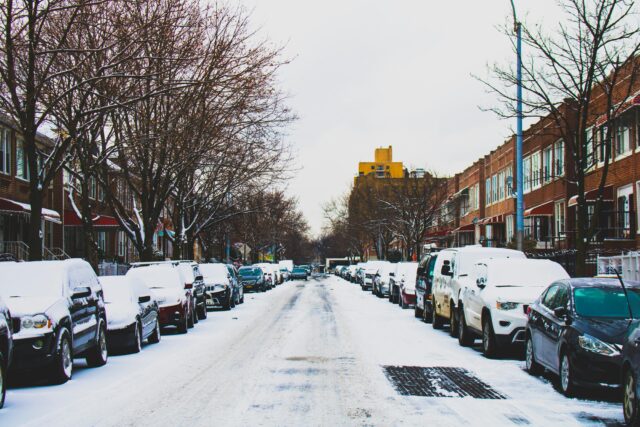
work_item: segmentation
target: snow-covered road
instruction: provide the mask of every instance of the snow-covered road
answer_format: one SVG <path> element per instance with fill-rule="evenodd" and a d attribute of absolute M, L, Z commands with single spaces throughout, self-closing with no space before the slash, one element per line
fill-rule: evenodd
<path fill-rule="evenodd" d="M 547 379 L 530 377 L 523 369 L 523 362 L 514 360 L 487 360 L 474 348 L 462 348 L 445 333 L 414 319 L 412 310 L 402 310 L 336 277 L 286 283 L 267 293 L 246 295 L 246 303 L 229 312 L 214 312 L 185 336 L 165 335 L 159 345 L 147 345 L 140 354 L 111 357 L 106 367 L 87 370 L 79 361 L 72 381 L 62 386 L 33 386 L 9 389 L 5 408 L 0 411 L 0 426 L 200 426 L 223 425 L 241 426 L 358 425 L 504 426 L 515 425 L 566 426 L 577 425 L 622 425 L 622 409 L 614 397 L 604 403 L 593 399 L 568 399 L 561 396 Z M 384 366 L 450 367 L 463 368 L 493 389 L 503 399 L 478 399 L 471 397 L 421 397 L 400 395 L 385 374 Z M 607 392 L 598 394 L 600 398 L 608 398 Z"/>

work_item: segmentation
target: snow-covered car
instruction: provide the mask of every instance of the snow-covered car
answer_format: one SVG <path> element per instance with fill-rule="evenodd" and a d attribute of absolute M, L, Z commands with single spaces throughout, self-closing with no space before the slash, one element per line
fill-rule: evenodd
<path fill-rule="evenodd" d="M 238 276 L 237 268 L 232 264 L 226 264 L 230 277 L 231 282 L 234 290 L 236 300 L 236 304 L 240 304 L 244 303 L 244 289 L 243 285 Z"/>
<path fill-rule="evenodd" d="M 397 273 L 396 282 L 399 278 L 399 300 L 398 302 L 401 308 L 407 308 L 414 307 L 416 303 L 416 287 L 417 269 L 418 263 L 412 262 L 404 265 L 400 272 Z"/>
<path fill-rule="evenodd" d="M 179 333 L 187 333 L 189 327 L 193 325 L 196 314 L 192 302 L 192 297 L 189 289 L 179 269 L 168 263 L 146 265 L 144 268 L 131 268 L 125 276 L 140 280 L 150 289 L 158 304 L 159 308 L 159 317 L 161 327 L 170 326 L 176 326 Z"/>
<path fill-rule="evenodd" d="M 0 297 L 0 408 L 3 407 L 6 395 L 7 373 L 11 363 L 13 352 L 13 324 L 9 309 Z"/>
<path fill-rule="evenodd" d="M 308 280 L 307 271 L 302 268 L 298 267 L 294 267 L 293 271 L 292 271 L 290 276 L 292 281 L 293 280 Z"/>
<path fill-rule="evenodd" d="M 431 252 L 422 257 L 418 266 L 416 281 L 416 303 L 414 309 L 414 313 L 415 317 L 420 318 L 425 322 L 431 322 L 433 316 L 432 311 L 432 292 L 433 286 L 434 270 L 437 259 L 437 252 Z"/>
<path fill-rule="evenodd" d="M 103 290 L 107 320 L 107 342 L 110 350 L 119 350 L 123 349 L 134 354 L 141 351 L 143 341 L 148 339 L 149 343 L 160 343 L 161 335 L 158 305 L 149 288 L 139 278 L 123 276 L 103 276 L 99 278 Z"/>
<path fill-rule="evenodd" d="M 549 260 L 535 259 L 489 259 L 479 261 L 473 266 L 470 276 L 475 285 L 463 289 L 458 306 L 458 341 L 463 346 L 471 345 L 477 336 L 483 339 L 483 352 L 489 357 L 494 356 L 503 349 L 515 344 L 523 344 L 525 340 L 525 331 L 527 320 L 527 309 L 537 299 L 547 286 L 556 281 L 569 278 L 568 274 L 560 264 Z"/>
<path fill-rule="evenodd" d="M 199 320 L 203 320 L 207 318 L 207 311 L 205 289 L 205 285 L 202 274 L 199 268 L 199 264 L 192 261 L 182 261 L 177 265 L 181 270 L 183 277 L 186 278 L 185 285 L 191 285 L 191 292 L 196 313 L 194 324 Z"/>
<path fill-rule="evenodd" d="M 268 286 L 269 289 L 274 288 L 276 285 L 276 278 L 272 269 L 271 264 L 265 263 L 257 263 L 259 264 L 254 264 L 254 267 L 260 268 L 263 272 L 264 278 L 264 280 Z"/>
<path fill-rule="evenodd" d="M 379 267 L 376 275 L 373 282 L 372 291 L 373 294 L 379 297 L 383 297 L 388 295 L 391 277 L 395 274 L 396 267 L 394 263 L 386 262 L 382 262 Z"/>
<path fill-rule="evenodd" d="M 201 264 L 200 269 L 203 275 L 205 286 L 207 308 L 212 309 L 216 307 L 221 307 L 227 311 L 236 306 L 237 300 L 237 296 L 234 290 L 230 274 L 225 264 L 217 263 Z"/>
<path fill-rule="evenodd" d="M 373 284 L 375 277 L 378 273 L 379 268 L 387 261 L 368 261 L 364 267 L 364 275 L 361 287 L 362 290 L 369 290 L 373 288 Z"/>
<path fill-rule="evenodd" d="M 510 249 L 473 246 L 446 249 L 438 253 L 434 273 L 432 323 L 433 329 L 440 329 L 445 322 L 449 322 L 449 332 L 452 337 L 456 337 L 458 332 L 457 327 L 457 304 L 460 298 L 461 291 L 467 287 L 476 285 L 470 281 L 470 274 L 474 264 L 479 260 L 491 258 L 527 258 L 523 252 Z"/>
<path fill-rule="evenodd" d="M 267 285 L 264 279 L 263 272 L 260 268 L 251 266 L 242 266 L 238 271 L 238 276 L 239 280 L 242 284 L 243 290 L 247 292 L 254 291 L 258 291 L 263 292 L 267 290 Z"/>
<path fill-rule="evenodd" d="M 92 268 L 87 262 L 77 259 L 71 259 L 63 261 L 10 262 L 0 263 L 0 295 L 7 305 L 13 317 L 14 331 L 13 335 L 14 353 L 11 370 L 18 372 L 44 368 L 53 383 L 63 383 L 69 380 L 73 374 L 73 357 L 85 357 L 89 366 L 101 366 L 107 363 L 106 316 L 101 286 Z"/>
<path fill-rule="evenodd" d="M 390 302 L 395 303 L 399 303 L 400 288 L 400 284 L 404 276 L 411 270 L 417 270 L 418 263 L 414 262 L 399 262 L 395 264 L 395 269 L 394 274 L 390 276 L 389 283 L 389 290 L 388 297 Z"/>
<path fill-rule="evenodd" d="M 356 279 L 356 274 L 357 266 L 354 264 L 347 267 L 346 278 L 349 281 L 353 283 Z"/>

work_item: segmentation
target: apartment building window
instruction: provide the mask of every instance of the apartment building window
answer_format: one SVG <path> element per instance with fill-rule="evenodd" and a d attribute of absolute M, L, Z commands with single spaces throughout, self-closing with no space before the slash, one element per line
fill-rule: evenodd
<path fill-rule="evenodd" d="M 503 169 L 498 175 L 498 194 L 499 200 L 504 200 L 505 198 L 505 177 L 506 173 Z"/>
<path fill-rule="evenodd" d="M 611 145 L 607 139 L 608 130 L 608 126 L 604 125 L 596 131 L 596 135 L 597 139 L 596 144 L 598 148 L 598 162 L 603 163 L 605 159 L 606 151 L 607 153 L 607 147 Z"/>
<path fill-rule="evenodd" d="M 126 239 L 127 239 L 126 235 L 124 231 L 119 231 L 118 234 L 118 256 L 123 257 L 125 257 L 126 253 L 126 246 L 127 242 Z"/>
<path fill-rule="evenodd" d="M 509 242 L 513 241 L 514 237 L 514 216 L 512 215 L 507 215 L 505 219 L 506 235 L 506 241 Z"/>
<path fill-rule="evenodd" d="M 97 189 L 97 196 L 99 201 L 103 202 L 105 199 L 105 192 L 104 187 L 100 184 L 98 184 Z"/>
<path fill-rule="evenodd" d="M 594 140 L 593 127 L 586 130 L 584 138 L 584 142 L 585 146 L 583 151 L 584 155 L 583 163 L 584 167 L 583 170 L 587 171 L 593 167 L 598 160 L 594 157 L 595 152 L 594 149 Z"/>
<path fill-rule="evenodd" d="M 536 151 L 538 152 L 533 153 L 531 157 L 532 188 L 538 188 L 542 185 L 541 168 L 541 151 Z"/>
<path fill-rule="evenodd" d="M 99 250 L 101 250 L 103 254 L 106 252 L 106 232 L 102 231 L 98 231 L 97 234 L 97 243 Z"/>
<path fill-rule="evenodd" d="M 11 174 L 11 145 L 10 132 L 8 129 L 0 128 L 0 172 L 6 174 Z"/>
<path fill-rule="evenodd" d="M 632 201 L 633 195 L 633 185 L 627 185 L 617 190 L 617 208 L 618 214 L 617 235 L 618 238 L 630 238 L 631 236 Z"/>
<path fill-rule="evenodd" d="M 97 196 L 97 186 L 95 177 L 91 176 L 89 180 L 89 198 L 93 200 L 95 200 Z"/>
<path fill-rule="evenodd" d="M 478 210 L 480 207 L 480 194 L 479 187 L 480 183 L 476 184 L 472 187 L 474 190 L 474 196 L 473 200 L 474 206 L 474 210 Z"/>
<path fill-rule="evenodd" d="M 565 201 L 560 201 L 554 203 L 554 209 L 555 234 L 558 239 L 563 239 L 565 236 Z"/>
<path fill-rule="evenodd" d="M 21 138 L 16 141 L 16 177 L 25 180 L 30 180 L 30 172 L 28 164 L 26 152 L 24 146 L 24 142 Z"/>
<path fill-rule="evenodd" d="M 514 185 L 512 169 L 512 165 L 509 165 L 505 170 L 505 179 L 506 197 L 512 197 L 514 192 Z"/>
<path fill-rule="evenodd" d="M 564 140 L 560 140 L 555 143 L 555 169 L 554 173 L 555 177 L 559 177 L 564 176 Z"/>
<path fill-rule="evenodd" d="M 531 177 L 530 179 L 531 171 L 531 156 L 528 156 L 523 159 L 523 183 L 524 193 L 527 193 L 531 191 Z"/>
<path fill-rule="evenodd" d="M 630 146 L 630 127 L 626 124 L 622 124 L 617 127 L 616 134 L 616 156 L 621 156 L 629 152 L 631 147 Z"/>
<path fill-rule="evenodd" d="M 499 199 L 498 194 L 498 175 L 496 174 L 492 176 L 492 184 L 491 182 L 492 188 L 492 201 L 496 203 Z"/>
<path fill-rule="evenodd" d="M 553 177 L 553 146 L 549 146 L 544 149 L 543 154 L 543 181 L 545 184 L 551 181 Z"/>
<path fill-rule="evenodd" d="M 474 211 L 478 209 L 478 184 L 474 184 L 476 185 L 472 185 L 469 189 L 468 199 L 469 211 Z"/>
<path fill-rule="evenodd" d="M 485 203 L 486 205 L 490 205 L 492 203 L 491 196 L 491 179 L 489 178 L 487 178 L 485 182 Z"/>

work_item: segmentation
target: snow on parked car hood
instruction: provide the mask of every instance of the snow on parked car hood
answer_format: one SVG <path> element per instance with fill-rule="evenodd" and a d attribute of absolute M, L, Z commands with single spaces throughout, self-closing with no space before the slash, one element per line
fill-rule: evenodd
<path fill-rule="evenodd" d="M 568 274 L 560 264 L 547 260 L 523 259 L 492 259 L 486 261 L 488 272 L 487 280 L 491 286 L 502 287 L 546 287 L 555 281 L 569 278 Z"/>
<path fill-rule="evenodd" d="M 24 297 L 30 296 L 35 297 L 43 296 L 60 297 L 63 295 L 63 290 L 64 276 L 62 266 L 59 262 L 46 261 L 44 262 L 31 262 L 25 263 L 5 262 L 0 265 L 0 294 L 7 302 L 10 298 L 15 296 Z"/>
<path fill-rule="evenodd" d="M 21 296 L 8 297 L 2 296 L 13 317 L 21 317 L 25 315 L 30 315 L 44 313 L 48 311 L 57 303 L 61 301 L 61 296 L 30 296 L 20 297 Z"/>
<path fill-rule="evenodd" d="M 229 272 L 225 264 L 200 264 L 200 272 L 202 273 L 205 284 L 209 285 L 218 284 L 229 284 Z"/>

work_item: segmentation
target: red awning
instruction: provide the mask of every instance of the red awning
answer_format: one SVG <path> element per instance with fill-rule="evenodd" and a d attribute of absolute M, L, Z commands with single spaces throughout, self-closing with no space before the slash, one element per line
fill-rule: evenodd
<path fill-rule="evenodd" d="M 554 201 L 550 201 L 539 205 L 532 208 L 526 209 L 524 212 L 524 216 L 553 216 Z"/>
<path fill-rule="evenodd" d="M 457 229 L 453 230 L 454 233 L 467 232 L 474 232 L 475 230 L 475 224 L 471 223 L 473 224 L 469 224 L 462 226 L 458 227 Z"/>
<path fill-rule="evenodd" d="M 483 225 L 500 223 L 504 223 L 504 214 L 501 214 L 493 216 L 484 218 L 479 221 L 479 223 Z"/>
<path fill-rule="evenodd" d="M 602 196 L 603 201 L 608 202 L 613 202 L 613 186 L 604 186 Z M 585 192 L 585 199 L 588 203 L 592 203 L 596 202 L 598 194 L 598 189 L 596 189 Z M 570 198 L 568 202 L 568 206 L 571 207 L 577 205 L 578 195 L 575 195 Z"/>
<path fill-rule="evenodd" d="M 0 198 L 0 211 L 15 213 L 29 214 L 31 212 L 31 208 L 30 204 L 20 202 L 12 200 L 5 198 Z M 53 210 L 45 208 L 43 207 L 41 211 L 43 219 L 52 222 L 56 223 L 60 223 L 60 217 L 59 213 Z"/>
<path fill-rule="evenodd" d="M 425 233 L 424 237 L 426 238 L 435 237 L 442 237 L 448 235 L 452 231 L 449 229 L 445 230 L 442 230 L 430 232 Z"/>
<path fill-rule="evenodd" d="M 119 225 L 117 221 L 114 217 L 105 215 L 97 215 L 93 220 L 93 225 L 96 227 L 118 227 Z M 81 226 L 82 222 L 81 220 L 74 211 L 68 210 L 64 212 L 64 226 Z"/>
<path fill-rule="evenodd" d="M 622 114 L 631 108 L 640 105 L 640 94 L 634 94 L 629 101 L 625 102 L 622 106 L 620 106 L 617 112 L 618 116 Z M 595 123 L 596 128 L 597 127 L 601 126 L 607 122 L 607 114 L 603 114 L 598 117 Z M 611 117 L 614 118 L 616 117 Z"/>

